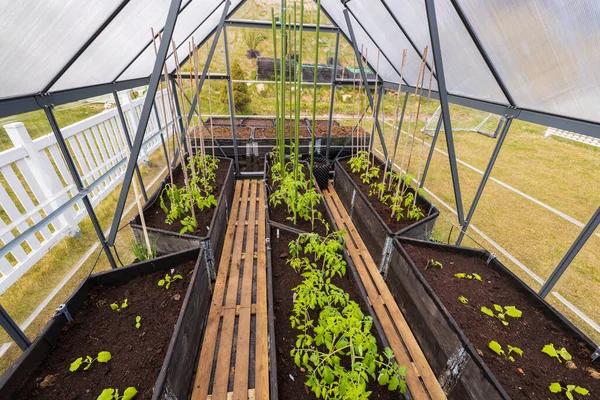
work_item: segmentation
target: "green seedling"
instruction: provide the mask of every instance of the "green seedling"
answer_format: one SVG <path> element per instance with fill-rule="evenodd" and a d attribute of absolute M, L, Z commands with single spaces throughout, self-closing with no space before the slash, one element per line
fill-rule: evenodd
<path fill-rule="evenodd" d="M 491 341 L 488 345 L 488 347 L 498 355 L 507 357 L 511 362 L 515 361 L 514 357 L 510 354 L 512 353 L 516 354 L 522 357 L 523 356 L 523 352 L 520 348 L 511 346 L 512 345 L 507 345 L 508 352 L 507 353 L 503 350 L 501 345 L 497 342 L 495 341 Z"/>
<path fill-rule="evenodd" d="M 429 259 L 431 260 L 428 260 L 427 264 L 425 267 L 426 270 L 430 265 L 434 267 L 438 267 L 439 269 L 443 269 L 443 264 L 440 262 L 433 259 Z"/>
<path fill-rule="evenodd" d="M 116 311 L 119 312 L 123 309 L 128 307 L 128 298 L 124 299 L 120 306 L 116 303 L 114 303 L 110 304 L 111 309 Z"/>
<path fill-rule="evenodd" d="M 460 302 L 466 305 L 467 303 L 468 305 L 468 299 L 466 298 L 467 297 L 461 296 L 458 298 Z"/>
<path fill-rule="evenodd" d="M 168 290 L 170 286 L 174 281 L 183 279 L 182 275 L 178 274 L 171 276 L 168 274 L 166 274 L 164 279 L 159 280 L 158 285 L 158 286 L 163 287 L 167 290 Z"/>
<path fill-rule="evenodd" d="M 136 323 L 135 325 L 136 329 L 139 329 L 141 326 L 141 316 L 136 316 L 135 319 Z"/>
<path fill-rule="evenodd" d="M 137 260 L 141 262 L 149 260 L 156 257 L 156 241 L 152 248 L 148 249 L 145 244 L 132 239 L 131 244 L 131 248 L 132 252 Z"/>
<path fill-rule="evenodd" d="M 551 357 L 556 358 L 559 362 L 563 363 L 562 362 L 561 358 L 565 360 L 565 361 L 569 361 L 573 358 L 572 357 L 568 351 L 564 347 L 559 350 L 556 349 L 553 344 L 546 344 L 541 351 Z"/>
<path fill-rule="evenodd" d="M 496 312 L 495 315 L 494 311 L 485 306 L 481 307 L 480 311 L 488 316 L 496 318 L 501 321 L 504 326 L 510 325 L 506 320 L 506 316 L 513 318 L 520 318 L 523 313 L 514 306 L 507 306 L 503 307 L 497 304 L 494 304 L 494 308 Z"/>
<path fill-rule="evenodd" d="M 102 363 L 106 363 L 111 360 L 112 357 L 110 352 L 106 351 L 100 351 L 95 359 L 90 356 L 86 356 L 85 358 L 81 357 L 78 358 L 70 364 L 70 369 L 69 367 L 70 372 L 74 372 L 78 370 L 82 364 L 87 364 L 83 369 L 84 371 L 89 369 L 95 361 L 101 362 Z"/>
<path fill-rule="evenodd" d="M 564 391 L 566 396 L 569 400 L 574 400 L 573 392 L 574 392 L 582 396 L 586 396 L 589 395 L 589 390 L 579 386 L 573 385 L 567 385 L 567 387 L 562 387 L 559 382 L 554 382 L 549 386 L 549 390 L 553 393 L 560 393 Z"/>
<path fill-rule="evenodd" d="M 137 395 L 138 391 L 135 387 L 129 387 L 125 389 L 122 395 L 119 395 L 118 389 L 114 389 L 110 388 L 104 389 L 101 394 L 97 398 L 97 400 L 129 400 L 133 398 Z"/>
<path fill-rule="evenodd" d="M 454 276 L 460 279 L 466 279 L 473 280 L 482 281 L 482 280 L 481 276 L 475 273 L 469 274 L 462 273 L 458 273 L 454 275 Z"/>

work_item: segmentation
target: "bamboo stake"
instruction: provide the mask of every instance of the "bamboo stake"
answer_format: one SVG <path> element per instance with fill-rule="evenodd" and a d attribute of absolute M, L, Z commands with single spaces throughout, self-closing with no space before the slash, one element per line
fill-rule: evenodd
<path fill-rule="evenodd" d="M 214 138 L 213 124 L 212 103 L 211 99 L 212 97 L 211 81 L 210 74 L 210 70 L 209 70 L 207 75 L 208 85 L 208 100 L 209 106 L 210 124 L 211 146 L 212 155 L 213 159 L 215 157 Z M 207 49 L 207 55 L 208 53 L 208 48 Z M 208 46 L 208 42 L 207 45 Z"/>
<path fill-rule="evenodd" d="M 425 69 L 428 47 L 426 46 L 424 50 L 422 64 L 421 68 L 422 68 L 420 87 L 419 95 L 418 96 L 417 111 L 414 124 L 411 142 L 411 146 L 406 170 L 408 175 L 410 166 L 412 160 L 412 156 L 416 134 L 417 134 L 417 128 L 421 106 L 421 101 L 423 90 L 425 74 Z"/>
<path fill-rule="evenodd" d="M 393 128 L 399 123 L 399 110 L 401 94 L 401 88 L 403 79 L 407 50 L 404 48 L 403 53 L 400 77 L 398 89 L 397 94 L 397 98 L 394 119 Z M 395 161 L 396 152 L 397 146 L 395 146 L 391 160 L 392 166 Z M 392 183 L 391 174 L 388 185 L 388 189 L 389 191 Z M 398 134 L 401 135 L 401 125 L 398 129 Z M 385 186 L 386 181 L 385 172 L 383 182 Z M 393 172 L 393 167 L 390 166 L 390 171 Z M 387 163 L 386 164 L 386 171 L 387 169 Z"/>
<path fill-rule="evenodd" d="M 362 134 L 361 130 L 362 124 L 362 116 L 359 116 L 359 120 L 357 126 L 357 155 L 362 145 Z M 358 111 L 362 114 L 363 105 L 362 92 L 363 79 L 362 78 L 362 73 L 359 73 L 359 90 L 358 97 L 359 107 Z M 359 56 L 362 57 L 364 49 L 364 45 L 361 45 L 361 51 Z M 356 68 L 354 74 L 356 76 Z M 360 64 L 359 67 L 360 69 Z"/>
<path fill-rule="evenodd" d="M 318 76 L 319 41 L 320 27 L 320 8 L 321 0 L 317 0 L 316 30 L 315 60 L 315 63 L 313 71 L 313 96 L 312 125 L 311 140 L 310 163 L 310 169 L 309 173 L 310 181 L 314 187 L 313 175 L 314 161 L 315 137 L 315 129 L 316 125 L 315 121 L 316 117 L 317 90 Z"/>
<path fill-rule="evenodd" d="M 423 163 L 424 150 L 426 137 L 425 130 L 426 127 L 424 125 L 422 139 L 421 150 L 419 160 L 419 164 L 417 177 L 417 181 L 420 182 Z M 426 105 L 426 113 L 424 121 L 426 122 L 429 117 L 429 108 L 431 96 L 431 92 L 433 76 L 433 68 L 430 72 L 430 77 L 428 89 L 428 93 Z M 417 197 L 415 194 L 415 199 Z"/>
<path fill-rule="evenodd" d="M 204 185 L 204 190 L 207 190 L 206 171 L 206 156 L 204 142 L 204 136 L 203 129 L 199 126 L 198 121 L 201 125 L 202 118 L 200 104 L 200 93 L 199 96 L 199 101 L 196 103 L 197 119 L 196 127 L 200 141 L 200 147 L 202 167 L 202 173 Z M 189 55 L 189 59 L 193 66 L 193 74 L 190 74 L 190 87 L 198 87 L 199 82 L 198 71 L 198 60 L 196 46 L 192 37 L 191 45 L 188 41 Z M 196 166 L 195 157 L 192 156 L 192 170 L 195 171 Z"/>
<path fill-rule="evenodd" d="M 374 132 L 376 128 L 376 106 L 379 102 L 378 83 L 378 74 L 379 70 L 380 56 L 381 52 L 378 47 L 378 51 L 376 65 L 375 89 L 373 99 L 373 103 L 371 107 L 372 109 L 372 115 L 373 125 L 371 130 L 373 134 L 374 139 Z M 375 156 L 373 151 L 372 158 L 372 165 L 376 164 L 375 163 Z M 383 133 L 382 131 L 382 136 L 384 136 Z"/>
<path fill-rule="evenodd" d="M 274 53 L 273 60 L 274 58 L 274 68 L 275 90 L 276 94 L 275 99 L 276 110 L 275 114 L 276 126 L 276 147 L 280 146 L 279 139 L 280 120 L 279 93 L 279 87 L 277 73 L 277 57 L 276 24 L 275 19 L 274 8 L 271 8 L 272 26 Z"/>
<path fill-rule="evenodd" d="M 297 66 L 301 66 L 297 70 L 297 83 L 295 97 L 295 135 L 294 152 L 295 156 L 294 163 L 294 178 L 297 182 L 299 169 L 298 163 L 299 159 L 299 139 L 300 105 L 301 84 L 302 76 L 302 72 L 301 67 L 302 63 L 303 43 L 303 34 L 304 12 L 304 0 L 301 0 L 300 5 L 300 16 L 299 37 L 299 51 L 297 63 Z M 294 211 L 294 222 L 296 219 L 296 215 Z"/>

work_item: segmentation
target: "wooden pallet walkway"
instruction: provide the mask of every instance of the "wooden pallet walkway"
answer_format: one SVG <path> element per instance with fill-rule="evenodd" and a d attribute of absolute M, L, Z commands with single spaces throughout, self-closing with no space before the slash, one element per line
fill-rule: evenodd
<path fill-rule="evenodd" d="M 350 257 L 364 285 L 367 295 L 399 364 L 407 367 L 406 382 L 413 399 L 418 400 L 431 398 L 435 400 L 446 399 L 445 395 L 404 317 L 396 303 L 371 256 L 332 185 L 328 189 L 322 191 L 338 228 L 346 231 L 346 246 Z"/>
<path fill-rule="evenodd" d="M 194 400 L 207 399 L 216 400 L 269 399 L 268 332 L 266 253 L 265 241 L 266 229 L 264 194 L 264 186 L 260 180 L 236 181 L 236 188 L 213 295 L 192 394 Z"/>

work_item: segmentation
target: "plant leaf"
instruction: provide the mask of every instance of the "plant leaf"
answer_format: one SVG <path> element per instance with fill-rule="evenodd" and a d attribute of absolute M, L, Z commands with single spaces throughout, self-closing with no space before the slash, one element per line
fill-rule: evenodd
<path fill-rule="evenodd" d="M 159 286 L 161 287 L 165 285 L 165 281 L 166 280 L 163 279 L 159 280 L 158 285 Z"/>
<path fill-rule="evenodd" d="M 558 382 L 554 382 L 549 386 L 549 390 L 553 393 L 558 393 L 562 392 L 562 388 L 560 384 Z"/>
<path fill-rule="evenodd" d="M 323 377 L 326 383 L 331 384 L 334 380 L 334 376 L 332 371 L 330 367 L 329 366 L 325 366 L 324 368 Z"/>
<path fill-rule="evenodd" d="M 491 317 L 494 317 L 494 314 L 492 310 L 484 306 L 482 307 L 481 307 L 480 311 L 485 314 Z"/>
<path fill-rule="evenodd" d="M 79 369 L 80 365 L 81 366 L 83 359 L 84 358 L 80 357 L 74 361 L 70 364 L 70 369 L 69 367 L 70 372 L 74 372 Z"/>
<path fill-rule="evenodd" d="M 584 396 L 589 394 L 589 391 L 582 387 L 579 386 L 575 387 L 574 391 L 579 394 Z"/>
<path fill-rule="evenodd" d="M 128 299 L 126 298 L 123 302 L 121 306 L 121 308 L 127 308 L 128 306 Z"/>
<path fill-rule="evenodd" d="M 120 400 L 129 400 L 136 396 L 136 395 L 138 392 L 136 388 L 134 387 L 129 387 L 127 388 L 126 388 Z"/>
<path fill-rule="evenodd" d="M 560 362 L 560 357 L 559 359 L 558 354 L 553 344 L 546 344 L 541 351 L 549 356 L 558 358 Z"/>
<path fill-rule="evenodd" d="M 494 308 L 497 312 L 501 313 L 503 312 L 503 308 L 499 305 L 498 304 L 494 304 Z"/>
<path fill-rule="evenodd" d="M 111 309 L 114 310 L 118 310 L 119 308 L 119 306 L 115 303 L 111 303 L 113 304 L 110 304 Z"/>
<path fill-rule="evenodd" d="M 522 357 L 523 356 L 523 352 L 521 348 L 510 346 L 512 345 L 507 345 L 507 347 L 509 351 L 509 353 L 513 352 L 517 354 Z"/>
<path fill-rule="evenodd" d="M 504 312 L 509 316 L 513 318 L 519 318 L 522 316 L 522 312 L 519 310 L 514 306 L 506 306 L 503 308 L 507 311 Z"/>
<path fill-rule="evenodd" d="M 398 376 L 394 374 L 390 379 L 388 386 L 388 390 L 390 391 L 394 391 L 399 387 L 400 383 Z"/>
<path fill-rule="evenodd" d="M 572 358 L 572 357 L 568 351 L 563 346 L 558 352 L 563 359 L 567 361 L 571 360 Z"/>
<path fill-rule="evenodd" d="M 113 393 L 114 395 L 115 390 L 111 388 L 106 388 L 108 389 L 104 389 L 101 394 L 97 397 L 97 400 L 113 400 L 114 398 Z"/>
<path fill-rule="evenodd" d="M 456 277 L 460 279 L 464 279 L 466 275 L 465 273 L 458 273 L 454 275 Z"/>
<path fill-rule="evenodd" d="M 504 355 L 505 353 L 502 347 L 499 343 L 495 341 L 491 341 L 488 345 L 489 348 L 497 354 L 500 355 Z"/>
<path fill-rule="evenodd" d="M 574 400 L 574 398 L 570 390 L 567 390 L 565 393 L 566 397 L 570 400 Z"/>
<path fill-rule="evenodd" d="M 97 361 L 100 362 L 105 363 L 111 360 L 112 358 L 111 353 L 107 351 L 102 351 L 98 353 Z"/>
<path fill-rule="evenodd" d="M 472 274 L 472 275 L 475 280 L 482 281 L 482 280 L 481 276 L 475 273 Z"/>
<path fill-rule="evenodd" d="M 172 279 L 174 280 L 177 279 L 183 279 L 182 275 L 178 274 L 174 275 Z"/>

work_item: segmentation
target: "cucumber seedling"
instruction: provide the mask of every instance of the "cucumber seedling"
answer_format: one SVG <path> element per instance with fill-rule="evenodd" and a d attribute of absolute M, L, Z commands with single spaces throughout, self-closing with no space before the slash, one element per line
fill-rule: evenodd
<path fill-rule="evenodd" d="M 101 362 L 102 363 L 106 363 L 112 359 L 111 353 L 107 351 L 100 351 L 95 359 L 88 355 L 84 358 L 80 357 L 71 363 L 69 368 L 70 372 L 78 371 L 82 364 L 87 364 L 83 369 L 84 371 L 89 369 L 95 361 Z"/>
<path fill-rule="evenodd" d="M 168 274 L 165 274 L 165 278 L 160 280 L 159 279 L 158 286 L 163 287 L 167 290 L 168 290 L 170 286 L 174 281 L 183 279 L 182 275 L 178 274 L 172 276 Z"/>
<path fill-rule="evenodd" d="M 128 307 L 128 300 L 126 297 L 121 304 L 119 307 L 119 304 L 115 303 L 110 304 L 111 309 L 116 311 L 119 312 L 123 309 Z"/>
<path fill-rule="evenodd" d="M 104 389 L 101 393 L 97 398 L 97 400 L 129 400 L 133 398 L 137 395 L 138 391 L 135 387 L 129 387 L 124 390 L 123 395 L 119 395 L 119 389 L 108 388 Z"/>
<path fill-rule="evenodd" d="M 546 344 L 541 351 L 551 357 L 556 358 L 559 362 L 563 363 L 562 362 L 561 358 L 565 360 L 565 361 L 569 361 L 573 358 L 572 357 L 568 351 L 564 347 L 559 350 L 556 349 L 553 344 Z"/>
<path fill-rule="evenodd" d="M 475 273 L 470 274 L 462 273 L 458 273 L 453 276 L 457 277 L 455 278 L 473 280 L 482 281 L 482 280 L 481 276 Z"/>
<path fill-rule="evenodd" d="M 141 326 L 141 316 L 136 316 L 135 319 L 136 323 L 135 325 L 136 329 L 139 329 Z"/>
<path fill-rule="evenodd" d="M 505 327 L 509 324 L 506 320 L 506 316 L 513 318 L 520 318 L 523 313 L 514 306 L 505 306 L 503 307 L 497 304 L 493 304 L 494 308 L 496 312 L 496 314 L 492 310 L 485 306 L 481 307 L 480 311 L 488 316 L 496 318 L 500 320 Z"/>
<path fill-rule="evenodd" d="M 515 361 L 514 357 L 510 354 L 512 353 L 516 354 L 522 357 L 523 356 L 523 352 L 520 348 L 511 346 L 512 345 L 507 345 L 507 348 L 508 352 L 505 352 L 502 347 L 499 343 L 495 341 L 491 341 L 488 345 L 488 347 L 498 355 L 507 357 L 511 362 Z"/>
<path fill-rule="evenodd" d="M 443 264 L 440 262 L 433 259 L 429 259 L 425 267 L 425 271 L 431 264 L 431 266 L 436 267 L 440 269 L 443 269 Z"/>
<path fill-rule="evenodd" d="M 589 395 L 589 390 L 579 386 L 573 385 L 567 385 L 567 387 L 562 387 L 559 382 L 554 382 L 549 386 L 549 390 L 553 393 L 560 393 L 564 391 L 566 396 L 569 400 L 573 400 L 574 398 L 572 392 L 585 396 Z"/>

